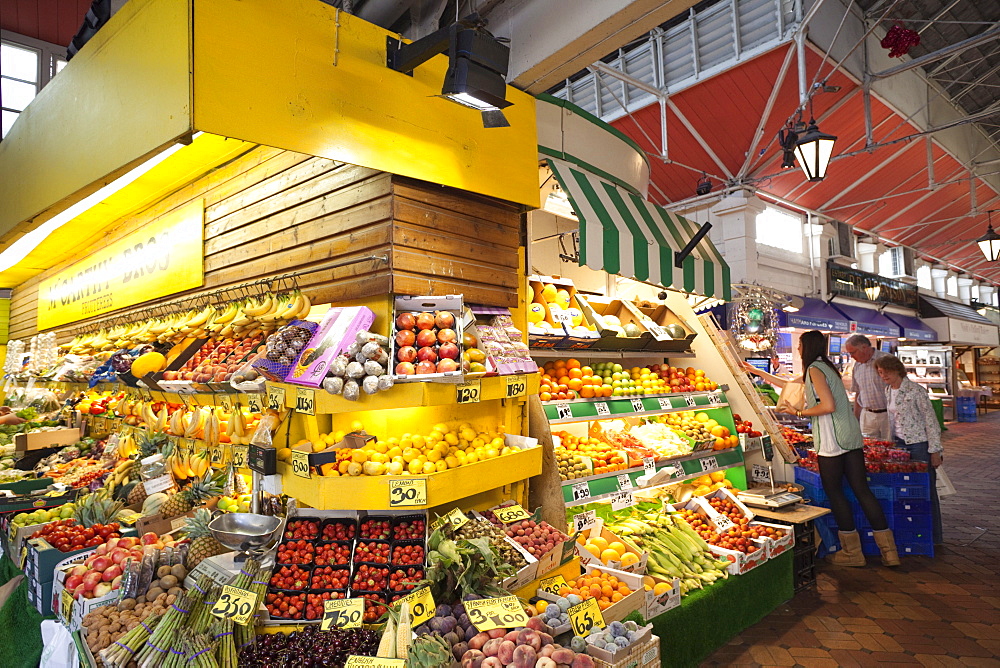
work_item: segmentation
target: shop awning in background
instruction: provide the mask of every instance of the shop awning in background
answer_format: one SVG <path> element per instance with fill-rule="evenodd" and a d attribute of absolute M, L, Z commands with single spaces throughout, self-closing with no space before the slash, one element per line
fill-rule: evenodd
<path fill-rule="evenodd" d="M 900 327 L 886 317 L 875 310 L 863 307 L 837 303 L 832 306 L 851 321 L 857 323 L 853 332 L 869 336 L 886 337 L 901 337 Z"/>
<path fill-rule="evenodd" d="M 902 338 L 909 340 L 930 341 L 936 341 L 940 340 L 937 334 L 934 330 L 919 319 L 915 317 L 893 313 L 885 313 L 884 315 L 898 326 L 902 331 Z"/>
<path fill-rule="evenodd" d="M 992 325 L 996 325 L 968 305 L 953 302 L 938 298 L 919 295 L 921 316 L 926 318 L 941 317 L 957 318 L 971 322 Z"/>
<path fill-rule="evenodd" d="M 683 249 L 699 230 L 700 225 L 667 211 L 626 189 L 570 163 L 549 158 L 550 167 L 568 197 L 580 224 L 580 264 L 680 291 L 728 301 L 732 297 L 728 265 L 708 238 L 702 239 L 680 268 L 674 266 L 674 253 Z"/>
<path fill-rule="evenodd" d="M 954 344 L 997 347 L 1000 343 L 1000 331 L 995 323 L 986 318 L 969 306 L 933 297 L 921 295 L 919 308 L 921 316 L 939 335 L 939 340 Z"/>
<path fill-rule="evenodd" d="M 807 330 L 817 330 L 840 333 L 845 333 L 849 331 L 849 320 L 839 312 L 821 300 L 806 297 L 802 308 L 795 312 L 778 311 L 778 318 L 779 326 L 785 328 L 793 328 Z"/>

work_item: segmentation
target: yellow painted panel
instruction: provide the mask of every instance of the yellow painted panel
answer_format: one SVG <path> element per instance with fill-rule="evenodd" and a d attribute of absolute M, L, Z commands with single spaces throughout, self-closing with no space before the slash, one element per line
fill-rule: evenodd
<path fill-rule="evenodd" d="M 417 68 L 413 77 L 386 68 L 386 31 L 316 0 L 284 0 L 277 12 L 273 0 L 214 0 L 195 3 L 194 90 L 196 129 L 390 172 L 538 207 L 537 150 L 534 98 L 508 86 L 507 99 L 515 104 L 504 111 L 512 127 L 483 129 L 480 114 L 439 97 L 448 58 L 442 55 Z"/>
<path fill-rule="evenodd" d="M 0 237 L 7 235 L 18 225 L 54 207 L 53 213 L 33 222 L 33 226 L 112 180 L 148 155 L 190 131 L 189 21 L 187 0 L 141 0 L 127 3 L 39 94 L 17 120 L 0 147 Z"/>
<path fill-rule="evenodd" d="M 174 210 L 40 283 L 37 307 L 37 328 L 43 330 L 137 304 L 202 285 L 204 260 L 203 249 L 204 217 L 204 201 L 198 199 Z"/>

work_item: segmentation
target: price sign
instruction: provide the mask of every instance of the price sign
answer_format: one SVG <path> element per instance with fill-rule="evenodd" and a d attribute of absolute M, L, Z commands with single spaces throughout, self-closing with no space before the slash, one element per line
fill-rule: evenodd
<path fill-rule="evenodd" d="M 655 340 L 660 341 L 672 340 L 672 339 L 663 326 L 647 323 L 646 326 L 649 331 L 653 336 Z"/>
<path fill-rule="evenodd" d="M 708 400 L 710 405 L 719 405 L 722 403 L 720 394 L 716 393 L 713 393 L 708 396 Z"/>
<path fill-rule="evenodd" d="M 146 494 L 149 495 L 164 491 L 173 487 L 174 483 L 173 477 L 169 473 L 162 476 L 145 481 L 142 483 L 144 487 Z"/>
<path fill-rule="evenodd" d="M 526 376 L 522 374 L 508 375 L 507 378 L 506 397 L 510 398 L 520 396 L 525 394 L 527 386 Z"/>
<path fill-rule="evenodd" d="M 427 504 L 427 488 L 426 479 L 409 478 L 407 479 L 389 479 L 389 508 L 415 506 L 422 506 Z"/>
<path fill-rule="evenodd" d="M 656 472 L 655 459 L 654 457 L 644 457 L 643 460 L 643 467 L 645 473 L 651 475 Z"/>
<path fill-rule="evenodd" d="M 579 533 L 593 526 L 597 522 L 596 511 L 592 510 L 588 510 L 575 515 L 573 519 L 575 532 Z"/>
<path fill-rule="evenodd" d="M 599 416 L 607 416 L 611 414 L 610 410 L 606 402 L 596 402 L 595 404 L 596 414 Z"/>
<path fill-rule="evenodd" d="M 696 405 L 695 399 L 693 396 L 689 395 L 685 395 L 684 398 L 686 404 L 690 407 L 695 407 Z"/>
<path fill-rule="evenodd" d="M 617 477 L 619 490 L 631 490 L 634 486 L 630 477 L 628 474 L 619 474 Z"/>
<path fill-rule="evenodd" d="M 411 616 L 411 623 L 414 628 L 434 616 L 436 611 L 436 605 L 432 595 L 428 587 L 424 587 L 410 593 L 394 602 L 390 606 L 399 611 L 404 602 L 408 603 Z"/>
<path fill-rule="evenodd" d="M 718 469 L 719 465 L 716 456 L 708 456 L 710 457 L 705 457 L 699 460 L 699 464 L 703 472 L 707 472 L 713 470 Z"/>
<path fill-rule="evenodd" d="M 642 399 L 635 397 L 634 396 L 631 400 L 632 407 L 635 412 L 643 412 L 646 410 Z"/>
<path fill-rule="evenodd" d="M 741 448 L 746 452 L 747 446 L 747 438 L 745 433 L 738 433 L 738 440 Z"/>
<path fill-rule="evenodd" d="M 214 616 L 224 619 L 232 619 L 237 625 L 246 625 L 257 609 L 257 596 L 255 592 L 250 591 L 229 585 L 225 585 L 214 606 L 211 611 Z"/>
<path fill-rule="evenodd" d="M 558 323 L 570 326 L 572 326 L 572 316 L 565 310 L 561 309 L 556 311 L 552 311 L 551 316 L 554 324 Z"/>
<path fill-rule="evenodd" d="M 214 445 L 209 450 L 210 462 L 214 465 L 221 465 L 224 461 L 224 451 L 221 445 Z"/>
<path fill-rule="evenodd" d="M 557 419 L 566 419 L 572 417 L 572 413 L 570 405 L 564 403 L 558 404 L 556 406 Z"/>
<path fill-rule="evenodd" d="M 569 586 L 562 574 L 551 577 L 542 579 L 539 583 L 539 589 L 553 595 L 557 595 L 561 589 Z"/>
<path fill-rule="evenodd" d="M 469 521 L 469 517 L 459 509 L 455 507 L 446 517 L 447 521 L 450 522 L 453 529 L 458 530 Z"/>
<path fill-rule="evenodd" d="M 708 506 L 707 512 L 709 517 L 716 527 L 716 529 L 719 534 L 723 534 L 727 532 L 736 525 L 727 515 L 725 515 L 720 513 L 713 508 Z"/>
<path fill-rule="evenodd" d="M 611 506 L 613 511 L 617 511 L 629 507 L 635 506 L 637 502 L 636 501 L 633 494 L 629 491 L 621 491 L 611 496 Z"/>
<path fill-rule="evenodd" d="M 233 409 L 233 396 L 227 393 L 220 393 L 216 399 L 218 406 L 222 408 L 226 413 L 232 413 Z"/>
<path fill-rule="evenodd" d="M 315 415 L 315 391 L 308 388 L 296 388 L 296 404 L 295 408 L 296 412 L 307 415 Z"/>
<path fill-rule="evenodd" d="M 359 598 L 328 600 L 324 602 L 324 612 L 321 623 L 321 630 L 325 631 L 333 627 L 345 629 L 357 628 L 361 626 L 364 613 L 364 598 Z"/>
<path fill-rule="evenodd" d="M 456 386 L 456 402 L 460 404 L 472 403 L 476 403 L 480 402 L 481 392 L 481 380 L 473 380 Z"/>
<path fill-rule="evenodd" d="M 525 626 L 529 618 L 516 596 L 506 596 L 498 598 L 473 600 L 465 602 L 466 615 L 479 632 L 484 632 L 499 628 L 512 628 Z"/>
<path fill-rule="evenodd" d="M 69 622 L 71 618 L 73 601 L 74 601 L 72 593 L 64 588 L 60 596 L 60 614 L 65 621 Z"/>
<path fill-rule="evenodd" d="M 520 505 L 516 504 L 501 508 L 497 508 L 493 510 L 494 515 L 504 524 L 509 524 L 531 518 L 531 515 L 526 512 Z"/>
<path fill-rule="evenodd" d="M 233 464 L 235 468 L 248 468 L 248 456 L 249 446 L 241 445 L 233 447 L 232 451 L 233 453 Z"/>
<path fill-rule="evenodd" d="M 578 501 L 590 498 L 591 494 L 588 483 L 585 480 L 584 482 L 574 483 L 572 486 L 573 501 Z"/>
<path fill-rule="evenodd" d="M 263 405 L 262 396 L 259 394 L 247 394 L 246 399 L 247 407 L 251 413 L 262 413 L 263 409 Z"/>
<path fill-rule="evenodd" d="M 579 604 L 571 607 L 568 611 L 574 634 L 583 637 L 587 637 L 591 628 L 595 626 L 601 628 L 605 628 L 606 624 L 601 611 L 595 598 L 590 598 Z"/>
<path fill-rule="evenodd" d="M 404 668 L 406 662 L 402 659 L 393 659 L 377 657 L 357 656 L 347 656 L 344 668 Z"/>
<path fill-rule="evenodd" d="M 291 461 L 292 471 L 294 475 L 305 478 L 310 479 L 311 477 L 309 458 L 309 453 L 298 450 L 292 450 L 291 455 Z"/>
<path fill-rule="evenodd" d="M 669 398 L 663 397 L 658 398 L 658 403 L 661 410 L 671 410 L 673 407 L 671 402 Z"/>
<path fill-rule="evenodd" d="M 279 411 L 283 409 L 285 404 L 285 389 L 283 388 L 270 385 L 267 385 L 267 408 L 272 410 Z"/>
<path fill-rule="evenodd" d="M 771 478 L 770 469 L 765 466 L 754 464 L 751 469 L 751 478 L 754 482 L 769 483 L 771 482 Z"/>

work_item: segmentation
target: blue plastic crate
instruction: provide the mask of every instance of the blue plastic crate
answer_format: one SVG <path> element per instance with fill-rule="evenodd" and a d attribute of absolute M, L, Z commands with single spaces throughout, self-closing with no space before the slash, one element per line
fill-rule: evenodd
<path fill-rule="evenodd" d="M 919 515 L 930 514 L 932 511 L 932 505 L 929 499 L 904 498 L 895 500 L 893 504 L 893 511 L 894 515 Z"/>
<path fill-rule="evenodd" d="M 933 519 L 931 514 L 924 514 L 920 515 L 914 514 L 906 515 L 894 516 L 890 524 L 891 527 L 894 531 L 915 532 L 925 533 L 932 532 L 933 526 Z"/>
<path fill-rule="evenodd" d="M 894 531 L 897 543 L 915 544 L 922 543 L 928 543 L 933 544 L 933 533 L 932 528 L 920 529 L 915 528 L 909 529 L 901 528 Z"/>
<path fill-rule="evenodd" d="M 929 486 L 925 484 L 924 485 L 914 484 L 913 485 L 901 486 L 895 489 L 896 500 L 908 499 L 929 500 L 930 496 Z"/>
<path fill-rule="evenodd" d="M 891 503 L 894 499 L 895 495 L 895 491 L 893 487 L 885 485 L 875 485 L 873 484 L 869 486 L 874 495 L 881 502 L 887 502 Z"/>
<path fill-rule="evenodd" d="M 934 548 L 933 541 L 929 542 L 909 543 L 902 543 L 897 540 L 897 550 L 900 556 L 934 556 Z"/>
<path fill-rule="evenodd" d="M 817 488 L 822 488 L 822 482 L 819 473 L 800 467 L 795 467 L 794 478 L 795 482 Z"/>

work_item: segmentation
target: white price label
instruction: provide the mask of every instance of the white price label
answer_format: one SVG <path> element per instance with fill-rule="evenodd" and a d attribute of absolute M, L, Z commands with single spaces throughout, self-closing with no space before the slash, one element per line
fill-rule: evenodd
<path fill-rule="evenodd" d="M 684 398 L 686 404 L 690 407 L 694 407 L 696 404 L 694 397 L 690 395 L 685 395 Z"/>
<path fill-rule="evenodd" d="M 663 326 L 651 324 L 647 324 L 647 328 L 654 338 L 655 340 L 660 341 L 672 340 L 672 338 Z"/>
<path fill-rule="evenodd" d="M 708 456 L 710 457 L 705 457 L 699 460 L 699 463 L 703 472 L 707 472 L 713 470 L 718 469 L 719 465 L 716 456 Z"/>
<path fill-rule="evenodd" d="M 617 477 L 619 490 L 631 490 L 634 486 L 630 477 L 628 474 L 619 474 Z"/>
<path fill-rule="evenodd" d="M 661 410 L 669 410 L 673 408 L 672 404 L 669 398 L 663 397 L 658 398 L 658 403 Z"/>
<path fill-rule="evenodd" d="M 588 510 L 575 515 L 573 520 L 575 533 L 579 533 L 588 529 L 597 523 L 596 510 Z"/>
<path fill-rule="evenodd" d="M 751 469 L 751 478 L 753 482 L 771 483 L 771 478 L 770 469 L 765 466 L 754 464 Z"/>
<path fill-rule="evenodd" d="M 638 398 L 632 398 L 631 402 L 634 412 L 643 412 L 646 410 L 642 399 Z"/>
<path fill-rule="evenodd" d="M 747 438 L 745 433 L 738 433 L 738 440 L 741 447 L 745 452 L 747 448 Z"/>
<path fill-rule="evenodd" d="M 557 419 L 564 419 L 572 417 L 572 413 L 570 405 L 564 403 L 562 404 L 557 404 L 556 407 Z"/>
<path fill-rule="evenodd" d="M 655 464 L 655 458 L 651 457 L 643 458 L 643 465 L 645 473 L 654 474 L 656 469 Z"/>
<path fill-rule="evenodd" d="M 711 405 L 721 405 L 721 396 L 717 393 L 713 393 L 708 396 L 708 400 Z"/>
<path fill-rule="evenodd" d="M 611 414 L 610 410 L 606 402 L 596 402 L 595 407 L 597 415 L 602 416 L 606 416 Z"/>
<path fill-rule="evenodd" d="M 555 323 L 564 324 L 572 326 L 572 317 L 570 313 L 562 309 L 551 311 L 551 313 L 553 322 Z"/>
<path fill-rule="evenodd" d="M 637 503 L 634 496 L 631 491 L 621 491 L 611 496 L 611 506 L 613 511 L 617 511 L 629 507 L 635 506 Z"/>
<path fill-rule="evenodd" d="M 717 533 L 724 534 L 736 525 L 729 517 L 716 511 L 714 508 L 708 507 L 708 515 L 711 520 L 716 526 Z"/>
<path fill-rule="evenodd" d="M 588 499 L 592 496 L 591 495 L 588 482 L 584 481 L 572 485 L 572 489 L 573 501 L 578 501 Z"/>
<path fill-rule="evenodd" d="M 147 495 L 150 495 L 170 489 L 174 483 L 172 476 L 169 473 L 162 476 L 145 481 L 143 485 Z"/>

